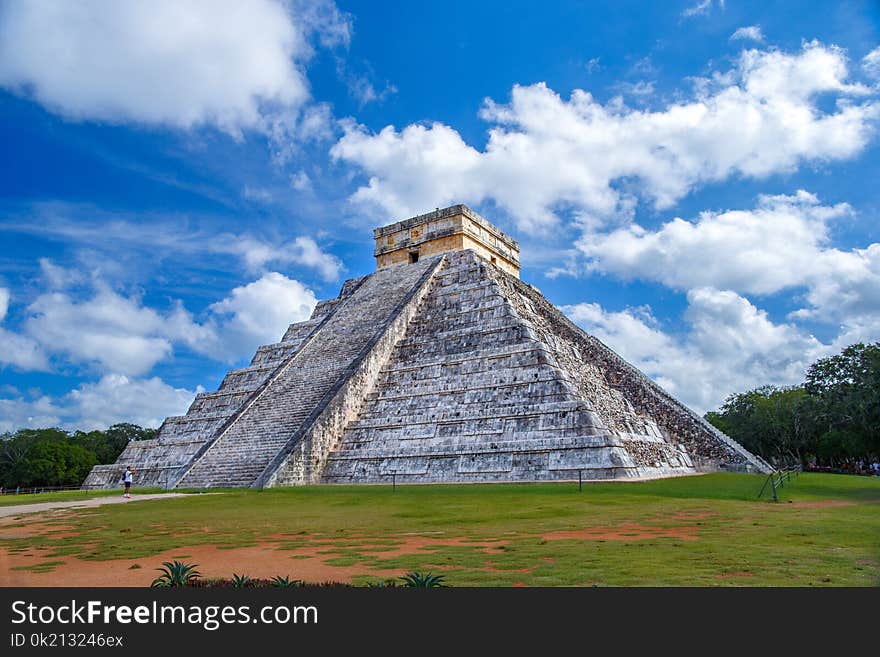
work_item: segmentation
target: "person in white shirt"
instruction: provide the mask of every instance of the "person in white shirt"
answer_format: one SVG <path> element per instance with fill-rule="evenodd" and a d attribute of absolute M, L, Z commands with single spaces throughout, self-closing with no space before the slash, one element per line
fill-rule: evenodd
<path fill-rule="evenodd" d="M 131 498 L 130 490 L 133 478 L 133 474 L 137 471 L 128 466 L 123 476 L 124 489 L 124 493 L 123 497 L 127 498 Z"/>

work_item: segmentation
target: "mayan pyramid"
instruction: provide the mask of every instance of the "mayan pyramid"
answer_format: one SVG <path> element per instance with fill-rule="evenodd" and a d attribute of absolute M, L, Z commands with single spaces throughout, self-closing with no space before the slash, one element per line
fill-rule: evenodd
<path fill-rule="evenodd" d="M 322 483 L 460 482 L 651 478 L 713 470 L 768 471 L 768 465 L 689 410 L 597 339 L 580 330 L 533 287 L 519 279 L 519 247 L 516 241 L 462 204 L 375 229 L 377 271 L 345 282 L 337 298 L 319 302 L 309 320 L 291 325 L 278 343 L 260 347 L 249 366 L 228 372 L 217 391 L 197 395 L 186 415 L 166 418 L 154 439 L 131 442 L 114 465 L 97 465 L 85 481 L 87 487 L 117 487 L 126 464 L 137 468 L 136 485 L 172 488 L 261 487 Z"/>

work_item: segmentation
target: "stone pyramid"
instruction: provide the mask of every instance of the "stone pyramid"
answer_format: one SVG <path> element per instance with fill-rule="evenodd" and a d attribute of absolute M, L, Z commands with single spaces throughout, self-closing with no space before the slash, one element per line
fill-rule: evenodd
<path fill-rule="evenodd" d="M 279 343 L 260 347 L 249 366 L 229 371 L 216 392 L 198 394 L 185 416 L 167 418 L 153 440 L 131 442 L 115 464 L 96 466 L 85 481 L 85 487 L 117 487 L 126 464 L 137 468 L 136 485 L 172 488 L 259 487 L 324 483 L 458 482 L 652 478 L 713 470 L 768 471 L 768 465 L 689 410 L 597 339 L 580 330 L 533 287 L 519 280 L 519 247 L 514 240 L 465 206 L 457 205 L 375 230 L 377 272 L 345 282 L 337 298 L 320 302 L 309 320 L 291 325 Z"/>

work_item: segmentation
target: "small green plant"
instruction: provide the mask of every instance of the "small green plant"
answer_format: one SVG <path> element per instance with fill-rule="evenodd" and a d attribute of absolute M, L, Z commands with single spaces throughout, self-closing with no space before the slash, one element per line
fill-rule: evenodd
<path fill-rule="evenodd" d="M 271 583 L 272 586 L 281 588 L 285 588 L 302 586 L 303 584 L 302 580 L 290 580 L 288 575 L 283 577 L 279 575 L 272 578 Z"/>
<path fill-rule="evenodd" d="M 163 562 L 163 567 L 156 569 L 162 572 L 160 576 L 153 580 L 150 587 L 160 588 L 183 587 L 188 586 L 201 575 L 197 568 L 197 564 L 186 564 L 175 559 L 173 562 Z"/>
<path fill-rule="evenodd" d="M 397 582 L 391 579 L 387 579 L 380 581 L 371 581 L 366 584 L 366 587 L 371 588 L 395 588 L 399 586 Z"/>
<path fill-rule="evenodd" d="M 400 578 L 404 583 L 405 587 L 431 588 L 446 586 L 443 583 L 443 576 L 439 575 L 434 575 L 430 573 L 422 573 L 413 571 Z"/>
<path fill-rule="evenodd" d="M 245 588 L 251 584 L 251 579 L 249 576 L 242 574 L 243 575 L 233 574 L 231 582 L 231 586 L 234 588 Z"/>

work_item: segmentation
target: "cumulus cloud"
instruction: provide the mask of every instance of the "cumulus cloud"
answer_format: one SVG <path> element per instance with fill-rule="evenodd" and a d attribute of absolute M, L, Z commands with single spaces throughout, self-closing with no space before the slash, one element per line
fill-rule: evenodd
<path fill-rule="evenodd" d="M 756 25 L 752 26 L 740 27 L 731 35 L 730 39 L 731 41 L 738 40 L 750 40 L 758 42 L 764 42 L 764 36 L 760 27 Z"/>
<path fill-rule="evenodd" d="M 182 388 L 174 388 L 157 377 L 138 380 L 119 375 L 107 375 L 95 383 L 85 383 L 70 392 L 65 400 L 70 420 L 76 420 L 77 425 L 89 428 L 99 428 L 125 421 L 148 427 L 158 427 L 166 416 L 184 414 L 199 389 L 193 392 Z"/>
<path fill-rule="evenodd" d="M 48 360 L 44 351 L 35 340 L 0 327 L 0 369 L 7 365 L 23 371 L 46 371 L 50 369 Z"/>
<path fill-rule="evenodd" d="M 698 81 L 692 98 L 656 111 L 636 111 L 617 99 L 603 105 L 585 90 L 575 90 L 566 101 L 543 83 L 513 87 L 510 103 L 500 105 L 488 99 L 479 115 L 490 124 L 488 143 L 482 151 L 467 144 L 455 129 L 440 123 L 406 125 L 401 131 L 389 125 L 376 134 L 350 120 L 343 123 L 344 136 L 330 149 L 333 159 L 351 164 L 367 176 L 367 181 L 352 195 L 352 201 L 400 218 L 455 202 L 479 203 L 491 200 L 512 215 L 521 229 L 537 233 L 556 221 L 559 208 L 598 218 L 628 216 L 637 200 L 632 189 L 659 209 L 668 208 L 695 187 L 737 176 L 759 178 L 796 169 L 801 163 L 846 159 L 860 152 L 872 137 L 880 108 L 869 87 L 849 82 L 846 55 L 838 48 L 810 42 L 797 54 L 771 50 L 744 50 L 733 69 Z M 818 104 L 818 95 L 836 97 L 836 105 Z"/>
<path fill-rule="evenodd" d="M 101 370 L 129 375 L 142 375 L 173 352 L 172 341 L 176 338 L 186 342 L 195 340 L 202 331 L 190 319 L 180 305 L 166 315 L 145 306 L 136 297 L 125 297 L 102 285 L 91 299 L 78 300 L 66 292 L 53 292 L 41 295 L 28 307 L 29 316 L 25 323 L 25 332 L 48 350 L 73 362 L 93 365 Z"/>
<path fill-rule="evenodd" d="M 233 289 L 227 297 L 211 305 L 199 320 L 179 301 L 173 302 L 169 308 L 162 310 L 145 305 L 139 296 L 122 294 L 100 281 L 96 282 L 91 293 L 83 295 L 81 290 L 52 290 L 39 295 L 27 308 L 21 332 L 0 329 L 0 365 L 11 365 L 24 370 L 49 370 L 49 357 L 65 363 L 83 366 L 98 373 L 137 377 L 147 373 L 181 347 L 219 361 L 235 362 L 250 356 L 260 344 L 279 341 L 289 324 L 307 319 L 317 302 L 313 292 L 301 283 L 276 272 L 269 272 L 253 282 Z M 304 245 L 305 257 L 321 258 L 321 252 Z"/>
<path fill-rule="evenodd" d="M 656 381 L 669 392 L 700 413 L 716 407 L 730 394 L 766 384 L 789 385 L 802 381 L 806 367 L 817 358 L 826 355 L 832 347 L 803 332 L 793 324 L 774 324 L 764 311 L 757 308 L 747 299 L 733 292 L 706 287 L 693 289 L 687 294 L 688 306 L 684 316 L 687 329 L 683 335 L 677 336 L 666 333 L 647 308 L 611 312 L 594 303 L 584 303 L 563 307 L 566 314 L 588 332 L 596 336 Z"/>
<path fill-rule="evenodd" d="M 72 119 L 157 124 L 183 128 L 209 124 L 236 135 L 243 129 L 265 128 L 266 116 L 281 109 L 287 112 L 298 110 L 309 98 L 308 83 L 301 67 L 312 53 L 307 37 L 315 32 L 324 45 L 348 44 L 349 23 L 331 2 L 280 2 L 273 0 L 256 0 L 246 3 L 224 0 L 207 3 L 196 0 L 154 0 L 150 2 L 118 2 L 114 0 L 88 0 L 72 3 L 35 0 L 4 3 L 0 9 L 0 85 L 39 101 L 49 109 Z"/>
<path fill-rule="evenodd" d="M 760 196 L 754 209 L 702 213 L 695 222 L 676 218 L 651 231 L 635 224 L 606 233 L 588 232 L 577 243 L 578 250 L 587 258 L 588 268 L 628 279 L 638 278 L 655 281 L 679 290 L 708 286 L 764 295 L 792 288 L 804 288 L 809 307 L 798 311 L 797 316 L 839 321 L 843 318 L 880 312 L 880 245 L 873 244 L 864 249 L 840 250 L 829 245 L 832 221 L 853 214 L 848 204 L 823 205 L 815 195 L 802 190 L 793 195 Z"/>
<path fill-rule="evenodd" d="M 105 375 L 95 382 L 85 382 L 58 398 L 42 395 L 35 398 L 27 398 L 19 395 L 0 399 L 0 432 L 12 431 L 22 428 L 39 428 L 57 426 L 70 430 L 77 429 L 83 430 L 102 429 L 119 422 L 130 422 L 147 427 L 158 427 L 166 416 L 183 414 L 201 388 L 194 391 L 172 387 L 157 377 L 145 379 L 135 379 L 120 375 Z"/>
<path fill-rule="evenodd" d="M 232 350 L 242 353 L 250 350 L 258 344 L 278 341 L 290 323 L 307 320 L 318 301 L 313 293 L 299 282 L 288 278 L 277 272 L 270 272 L 255 282 L 233 289 L 228 297 L 212 305 L 211 312 L 223 319 L 221 332 L 223 339 Z"/>
<path fill-rule="evenodd" d="M 59 409 L 50 397 L 44 395 L 30 401 L 20 396 L 9 398 L 0 398 L 0 432 L 9 432 L 24 428 L 40 428 L 60 426 L 62 422 Z"/>
<path fill-rule="evenodd" d="M 0 370 L 5 366 L 10 366 L 27 371 L 43 371 L 48 370 L 49 366 L 46 355 L 35 341 L 27 337 L 0 327 Z M 8 312 L 11 295 L 9 289 L 0 287 L 0 322 L 4 321 Z"/>

